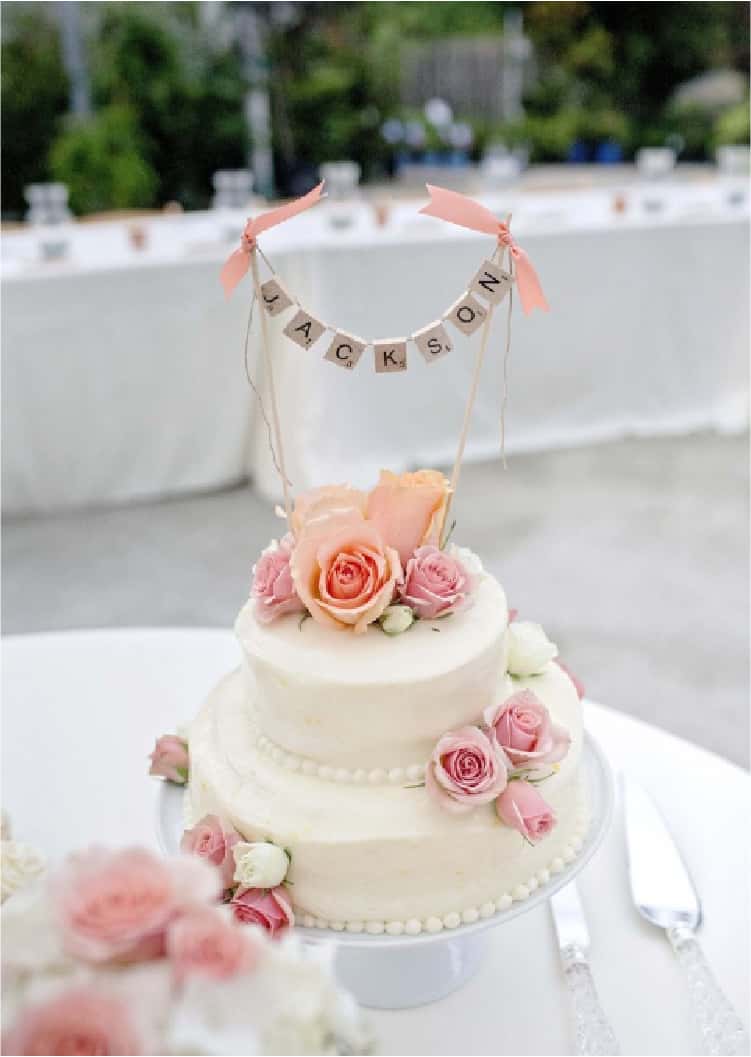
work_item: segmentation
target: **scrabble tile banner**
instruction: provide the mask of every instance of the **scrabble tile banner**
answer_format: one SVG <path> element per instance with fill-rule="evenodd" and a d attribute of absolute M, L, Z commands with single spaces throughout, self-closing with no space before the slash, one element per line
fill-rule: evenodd
<path fill-rule="evenodd" d="M 283 329 L 284 335 L 304 350 L 310 350 L 327 332 L 333 335 L 329 344 L 321 344 L 324 349 L 323 359 L 346 370 L 353 370 L 359 363 L 365 350 L 372 347 L 375 373 L 399 373 L 407 370 L 409 361 L 409 343 L 413 344 L 426 363 L 432 363 L 452 352 L 453 343 L 444 322 L 465 336 L 473 336 L 509 293 L 514 277 L 495 261 L 489 259 L 484 262 L 461 295 L 439 318 L 409 335 L 388 339 L 365 339 L 328 324 L 304 309 L 275 274 L 260 285 L 260 300 L 268 316 L 275 318 L 294 309 Z"/>

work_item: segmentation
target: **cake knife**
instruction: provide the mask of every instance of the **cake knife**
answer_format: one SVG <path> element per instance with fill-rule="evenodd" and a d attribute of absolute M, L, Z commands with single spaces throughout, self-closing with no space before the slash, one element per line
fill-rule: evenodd
<path fill-rule="evenodd" d="M 604 1055 L 608 1057 L 617 1057 L 621 1052 L 611 1026 L 601 1006 L 587 958 L 590 944 L 589 934 L 576 883 L 572 881 L 551 896 L 550 906 L 558 940 L 564 975 L 569 988 L 576 1024 L 576 1055 Z"/>
<path fill-rule="evenodd" d="M 712 1055 L 749 1055 L 749 1039 L 741 1020 L 721 990 L 704 956 L 694 932 L 701 922 L 701 905 L 687 869 L 661 815 L 645 790 L 634 781 L 622 777 L 629 876 L 633 900 L 639 913 L 649 922 L 664 929 L 681 967 L 691 996 L 693 1012 L 705 1046 L 705 1053 Z"/>

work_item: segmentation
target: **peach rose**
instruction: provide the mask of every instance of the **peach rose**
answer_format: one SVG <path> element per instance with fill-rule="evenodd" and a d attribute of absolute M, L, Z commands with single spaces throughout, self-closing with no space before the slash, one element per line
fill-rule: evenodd
<path fill-rule="evenodd" d="M 498 816 L 505 824 L 514 828 L 529 842 L 534 844 L 549 834 L 556 823 L 555 814 L 534 786 L 524 780 L 512 780 L 496 801 L 496 811 Z"/>
<path fill-rule="evenodd" d="M 166 951 L 174 969 L 176 979 L 180 982 L 193 974 L 217 980 L 225 979 L 252 968 L 257 961 L 258 951 L 247 934 L 232 921 L 226 919 L 217 908 L 197 907 L 176 920 L 170 927 L 167 936 Z"/>
<path fill-rule="evenodd" d="M 281 933 L 294 924 L 294 916 L 286 891 L 282 885 L 272 889 L 248 888 L 239 888 L 230 902 L 235 918 L 242 923 L 258 925 L 270 934 L 271 938 L 277 938 Z"/>
<path fill-rule="evenodd" d="M 103 994 L 89 986 L 77 986 L 28 1007 L 19 1014 L 16 1024 L 3 1038 L 3 1051 L 8 1054 L 29 1055 L 81 1054 L 120 1055 L 136 1055 L 144 1052 L 126 1007 L 122 1001 Z"/>
<path fill-rule="evenodd" d="M 353 509 L 365 514 L 367 502 L 366 494 L 347 485 L 335 485 L 316 488 L 302 494 L 296 498 L 291 520 L 291 526 L 294 536 L 298 537 L 307 522 L 316 518 Z"/>
<path fill-rule="evenodd" d="M 66 949 L 72 954 L 90 962 L 125 961 L 142 960 L 162 956 L 166 930 L 173 919 L 187 907 L 218 898 L 220 886 L 218 875 L 203 863 L 187 858 L 164 860 L 144 849 L 134 848 L 113 852 L 95 848 L 71 857 L 51 883 Z"/>
<path fill-rule="evenodd" d="M 291 560 L 292 577 L 299 597 L 316 622 L 338 629 L 351 628 L 356 633 L 363 633 L 369 624 L 377 620 L 392 600 L 402 570 L 398 553 L 384 544 L 379 530 L 358 511 L 351 509 L 315 518 L 307 522 L 299 535 Z"/>
<path fill-rule="evenodd" d="M 406 563 L 418 547 L 425 544 L 439 545 L 439 535 L 449 493 L 449 481 L 440 471 L 426 470 L 398 475 L 382 470 L 378 484 L 369 495 L 367 505 L 367 518 L 376 525 L 387 545 L 397 550 L 402 564 Z"/>
<path fill-rule="evenodd" d="M 242 838 L 230 825 L 225 827 L 217 815 L 206 815 L 192 828 L 185 831 L 181 840 L 180 849 L 185 853 L 194 855 L 205 860 L 219 869 L 224 889 L 232 887 L 235 865 L 232 848 Z"/>

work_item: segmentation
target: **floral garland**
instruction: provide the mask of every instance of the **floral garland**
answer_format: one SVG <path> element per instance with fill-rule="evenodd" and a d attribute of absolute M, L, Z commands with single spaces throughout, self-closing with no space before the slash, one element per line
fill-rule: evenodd
<path fill-rule="evenodd" d="M 332 629 L 363 633 L 375 622 L 387 635 L 401 634 L 418 619 L 438 619 L 456 612 L 470 603 L 482 570 L 478 559 L 468 550 L 446 545 L 449 539 L 441 537 L 450 489 L 448 479 L 438 471 L 425 470 L 397 475 L 383 470 L 378 483 L 368 494 L 344 485 L 319 488 L 298 496 L 290 521 L 291 531 L 265 549 L 254 567 L 251 593 L 258 621 L 267 624 L 286 614 L 298 613 Z"/>

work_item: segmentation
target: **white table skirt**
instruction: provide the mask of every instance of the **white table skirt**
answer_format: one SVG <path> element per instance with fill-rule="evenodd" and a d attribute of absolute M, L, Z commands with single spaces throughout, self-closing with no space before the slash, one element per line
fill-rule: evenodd
<path fill-rule="evenodd" d="M 199 630 L 124 630 L 15 637 L 4 640 L 3 800 L 20 837 L 46 850 L 54 859 L 91 841 L 120 845 L 135 842 L 155 846 L 156 781 L 146 778 L 147 756 L 155 737 L 190 718 L 215 681 L 239 660 L 238 648 L 230 632 Z M 616 768 L 625 768 L 651 791 L 669 821 L 701 895 L 705 916 L 700 939 L 721 984 L 744 1017 L 748 1006 L 748 776 L 733 765 L 669 734 L 608 709 L 588 703 L 584 721 Z M 489 955 L 478 975 L 461 990 L 436 1004 L 412 1010 L 372 1013 L 384 1054 L 562 1054 L 572 1052 L 571 1022 L 547 908 L 542 906 L 492 931 Z M 629 900 L 621 815 L 619 809 L 605 844 L 579 878 L 592 937 L 592 964 L 600 994 L 626 1055 L 700 1053 L 682 981 L 666 940 L 638 917 Z"/>
<path fill-rule="evenodd" d="M 83 225 L 74 232 L 73 257 L 61 263 L 35 264 L 33 232 L 4 235 L 2 347 L 3 363 L 3 513 L 16 514 L 121 502 L 225 485 L 250 473 L 268 495 L 279 495 L 264 426 L 245 380 L 241 357 L 250 287 L 247 280 L 227 305 L 218 282 L 228 221 L 205 214 L 143 222 L 154 229 L 149 248 L 140 254 L 129 250 L 123 224 Z M 499 210 L 514 207 L 514 231 L 537 265 L 554 312 L 526 320 L 515 310 L 507 439 L 509 451 L 565 446 L 634 432 L 655 433 L 744 426 L 747 421 L 748 269 L 747 208 L 729 209 L 717 184 L 660 189 L 666 208 L 653 216 L 639 204 L 644 189 L 629 191 L 630 212 L 620 217 L 612 213 L 612 192 L 513 194 L 487 204 Z M 281 335 L 282 321 L 274 321 L 272 332 L 289 475 L 297 489 L 337 478 L 368 482 L 378 468 L 452 461 L 477 341 L 458 338 L 453 355 L 428 367 L 411 346 L 408 374 L 374 376 L 370 349 L 351 374 L 319 361 L 322 348 L 304 353 Z M 295 295 L 324 320 L 371 338 L 406 334 L 436 318 L 452 302 L 492 248 L 491 241 L 417 214 L 420 200 L 397 204 L 388 227 L 377 229 L 367 208 L 356 210 L 352 229 L 333 232 L 324 205 L 265 235 L 264 246 Z M 495 326 L 468 451 L 469 459 L 498 453 L 502 312 Z"/>

